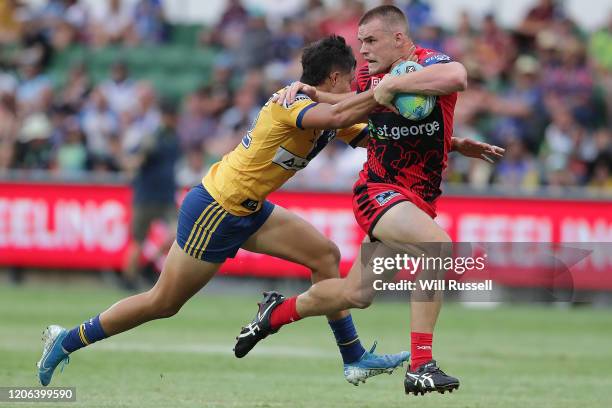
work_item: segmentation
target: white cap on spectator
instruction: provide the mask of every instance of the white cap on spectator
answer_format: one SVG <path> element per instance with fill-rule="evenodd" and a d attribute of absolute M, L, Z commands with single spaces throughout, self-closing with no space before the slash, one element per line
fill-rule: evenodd
<path fill-rule="evenodd" d="M 534 57 L 527 55 L 522 55 L 516 60 L 515 64 L 515 68 L 519 73 L 526 74 L 533 74 L 537 73 L 539 69 L 539 65 L 538 61 Z"/>
<path fill-rule="evenodd" d="M 548 50 L 552 50 L 558 48 L 559 44 L 558 45 L 558 40 L 554 33 L 550 31 L 544 30 L 537 34 L 536 41 L 539 48 Z"/>
<path fill-rule="evenodd" d="M 43 140 L 49 138 L 52 130 L 52 125 L 44 113 L 34 113 L 26 118 L 22 127 L 18 139 L 21 143 L 27 143 L 36 140 Z"/>

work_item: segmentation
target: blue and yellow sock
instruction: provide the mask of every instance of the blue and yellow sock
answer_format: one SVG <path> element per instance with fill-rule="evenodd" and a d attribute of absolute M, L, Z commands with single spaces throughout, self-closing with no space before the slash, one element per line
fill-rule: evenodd
<path fill-rule="evenodd" d="M 360 359 L 365 352 L 366 351 L 361 344 L 352 320 L 352 315 L 347 316 L 338 320 L 328 322 L 333 332 L 344 363 L 347 364 L 352 363 Z"/>
<path fill-rule="evenodd" d="M 69 332 L 62 342 L 62 346 L 64 350 L 70 353 L 107 337 L 102 328 L 100 322 L 100 317 L 98 314 L 97 316 L 70 330 Z"/>

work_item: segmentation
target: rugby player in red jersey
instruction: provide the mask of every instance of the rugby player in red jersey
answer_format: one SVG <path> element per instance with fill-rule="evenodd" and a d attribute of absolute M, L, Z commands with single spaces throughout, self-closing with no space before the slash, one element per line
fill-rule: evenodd
<path fill-rule="evenodd" d="M 377 101 L 384 106 L 377 107 L 368 115 L 370 135 L 367 160 L 354 187 L 353 209 L 358 223 L 372 241 L 379 241 L 393 248 L 408 248 L 417 243 L 439 243 L 437 256 L 443 256 L 451 247 L 451 240 L 447 233 L 433 221 L 436 215 L 436 202 L 441 193 L 440 185 L 449 150 L 457 150 L 469 156 L 488 159 L 502 155 L 504 149 L 467 140 L 452 138 L 454 109 L 458 93 L 467 87 L 467 75 L 464 66 L 441 52 L 416 46 L 409 35 L 407 19 L 401 10 L 393 6 L 380 6 L 367 12 L 360 20 L 358 37 L 362 45 L 360 51 L 367 63 L 357 73 L 357 93 L 374 88 Z M 274 331 L 239 338 L 238 342 L 252 347 L 260 340 L 284 325 L 305 317 L 356 307 L 363 308 L 371 304 L 374 292 L 363 287 L 360 265 L 356 263 L 346 279 L 330 279 L 314 285 L 306 292 L 284 303 L 280 294 L 269 314 L 274 322 Z M 435 292 L 427 299 L 417 296 L 411 296 L 411 364 L 407 371 L 404 383 L 406 393 L 421 394 L 434 391 L 443 392 L 459 388 L 459 380 L 444 373 L 432 358 L 433 333 L 441 306 L 441 293 Z M 412 121 L 400 116 L 390 104 L 395 93 L 409 93 L 437 96 L 436 106 L 430 115 L 419 121 Z M 293 94 L 299 90 L 318 100 L 331 103 L 349 95 L 329 95 L 298 82 L 283 96 L 291 102 Z M 399 76 L 382 79 L 394 65 L 409 58 L 423 66 L 422 70 Z M 250 325 L 260 325 L 257 316 Z"/>

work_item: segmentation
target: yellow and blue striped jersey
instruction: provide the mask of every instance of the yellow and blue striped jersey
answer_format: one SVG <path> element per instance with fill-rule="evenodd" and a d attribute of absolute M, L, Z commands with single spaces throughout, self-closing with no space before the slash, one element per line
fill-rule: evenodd
<path fill-rule="evenodd" d="M 212 166 L 203 179 L 204 186 L 213 198 L 230 213 L 239 216 L 249 215 L 260 209 L 266 197 L 281 186 L 298 171 L 303 168 L 334 138 L 340 139 L 354 147 L 367 135 L 367 124 L 360 124 L 338 130 L 326 130 L 304 129 L 301 122 L 305 112 L 318 104 L 305 95 L 298 94 L 293 104 L 284 106 L 268 101 L 261 109 L 251 128 L 237 147 Z"/>

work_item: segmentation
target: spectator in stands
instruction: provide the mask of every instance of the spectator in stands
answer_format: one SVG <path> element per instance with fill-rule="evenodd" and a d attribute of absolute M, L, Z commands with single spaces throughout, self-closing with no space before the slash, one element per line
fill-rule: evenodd
<path fill-rule="evenodd" d="M 612 10 L 608 16 L 608 21 L 605 27 L 595 33 L 591 38 L 589 44 L 589 56 L 602 88 L 603 97 L 607 108 L 606 116 L 608 125 L 612 127 Z"/>
<path fill-rule="evenodd" d="M 421 47 L 426 48 L 437 50 L 444 50 L 444 41 L 445 41 L 442 29 L 441 28 L 438 23 L 433 20 L 429 20 L 431 21 L 422 24 L 418 32 L 415 33 L 416 41 Z"/>
<path fill-rule="evenodd" d="M 150 83 L 142 81 L 136 85 L 136 97 L 133 103 L 134 105 L 130 111 L 130 122 L 128 126 L 124 128 L 123 140 L 122 141 L 124 151 L 131 152 L 147 140 L 156 132 L 160 124 L 160 112 L 157 103 L 157 97 L 153 87 Z"/>
<path fill-rule="evenodd" d="M 271 39 L 271 60 L 276 61 L 289 62 L 293 55 L 300 53 L 304 45 L 304 39 L 306 35 L 307 28 L 305 22 L 301 20 L 289 18 L 285 18 L 280 29 L 274 33 Z"/>
<path fill-rule="evenodd" d="M 235 57 L 237 66 L 246 73 L 248 70 L 261 68 L 269 62 L 272 56 L 272 34 L 267 25 L 265 15 L 258 11 L 254 11 L 249 18 L 240 43 L 240 47 L 235 50 Z"/>
<path fill-rule="evenodd" d="M 117 135 L 119 131 L 119 120 L 118 115 L 111 110 L 102 90 L 98 87 L 93 90 L 87 103 L 84 108 L 81 119 L 81 124 L 85 134 L 87 147 L 91 155 L 96 159 L 103 160 L 112 156 L 111 147 L 111 139 Z"/>
<path fill-rule="evenodd" d="M 101 85 L 101 90 L 109 104 L 111 110 L 118 114 L 120 114 L 133 108 L 136 97 L 136 84 L 129 76 L 128 68 L 126 63 L 122 61 L 119 61 L 114 63 L 111 69 L 111 79 L 104 81 Z"/>
<path fill-rule="evenodd" d="M 403 8 L 408 20 L 410 29 L 415 34 L 420 32 L 422 27 L 426 24 L 430 24 L 433 20 L 432 9 L 428 1 L 426 0 L 409 0 Z"/>
<path fill-rule="evenodd" d="M 532 189 L 536 188 L 539 182 L 538 177 L 538 171 L 534 161 L 525 148 L 523 142 L 519 139 L 510 139 L 506 146 L 506 152 L 504 157 L 498 164 L 496 168 L 495 181 L 500 185 L 509 189 L 509 191 L 515 191 L 521 189 Z"/>
<path fill-rule="evenodd" d="M 17 55 L 17 64 L 22 65 L 37 65 L 41 70 L 45 70 L 48 66 L 53 56 L 53 48 L 39 21 L 31 15 L 27 15 L 24 19 L 23 32 L 20 39 L 20 49 Z"/>
<path fill-rule="evenodd" d="M 2 94 L 0 91 L 0 175 L 12 167 L 14 161 L 15 149 L 15 145 L 17 138 L 19 127 L 17 116 L 17 109 L 14 97 L 9 94 Z"/>
<path fill-rule="evenodd" d="M 480 34 L 476 38 L 475 47 L 474 52 L 482 73 L 487 80 L 496 80 L 509 68 L 511 63 L 515 58 L 515 47 L 512 38 L 496 22 L 494 15 L 488 14 L 484 17 Z"/>
<path fill-rule="evenodd" d="M 68 175 L 71 173 L 75 173 L 79 174 L 86 169 L 87 159 L 87 151 L 84 143 L 84 139 L 82 131 L 76 118 L 72 117 L 67 121 L 66 128 L 66 132 L 65 141 L 59 147 L 56 152 L 56 156 L 55 160 L 57 170 L 62 173 Z"/>
<path fill-rule="evenodd" d="M 603 193 L 609 195 L 612 190 L 612 155 L 608 154 L 609 155 L 602 155 L 594 164 L 592 173 L 593 173 L 591 180 L 588 185 L 589 190 L 598 193 Z"/>
<path fill-rule="evenodd" d="M 134 11 L 134 26 L 132 42 L 137 44 L 144 43 L 151 43 L 156 44 L 165 41 L 167 34 L 167 28 L 164 16 L 162 0 L 139 0 Z"/>
<path fill-rule="evenodd" d="M 50 26 L 49 35 L 50 40 L 56 50 L 62 50 L 77 42 L 83 40 L 88 17 L 86 6 L 77 0 L 62 0 L 58 6 L 51 12 L 55 15 L 49 25 Z"/>
<path fill-rule="evenodd" d="M 24 61 L 20 71 L 21 75 L 21 79 L 17 88 L 17 101 L 19 105 L 20 111 L 27 112 L 45 111 L 51 105 L 52 91 L 52 85 L 50 80 L 42 71 L 42 66 L 34 61 Z"/>
<path fill-rule="evenodd" d="M 584 143 L 580 148 L 580 152 L 581 156 L 588 166 L 590 176 L 594 178 L 599 177 L 599 182 L 601 182 L 602 172 L 601 168 L 605 162 L 608 166 L 612 165 L 612 131 L 608 128 L 599 128 L 592 136 L 587 143 Z"/>
<path fill-rule="evenodd" d="M 216 86 L 220 87 L 231 88 L 233 82 L 235 70 L 235 62 L 234 57 L 231 53 L 227 52 L 221 52 L 215 59 L 213 63 L 213 71 L 211 75 L 211 79 L 210 83 Z"/>
<path fill-rule="evenodd" d="M 593 74 L 586 62 L 584 46 L 575 38 L 569 42 L 565 43 L 559 51 L 561 59 L 559 66 L 548 66 L 543 72 L 543 89 L 550 103 L 559 103 L 572 113 L 579 122 L 585 126 L 592 126 L 596 121 L 592 95 L 594 86 Z"/>
<path fill-rule="evenodd" d="M 543 129 L 543 118 L 547 117 L 544 111 L 539 66 L 537 60 L 530 56 L 524 55 L 517 59 L 513 71 L 512 76 L 507 88 L 498 95 L 492 95 L 486 104 L 487 111 L 492 115 L 493 123 L 492 127 L 494 135 L 493 142 L 505 144 L 505 139 L 518 137 L 523 140 L 530 151 L 536 151 L 541 141 L 540 135 Z"/>
<path fill-rule="evenodd" d="M 453 35 L 447 36 L 443 48 L 448 54 L 453 56 L 455 59 L 463 61 L 473 52 L 476 34 L 476 31 L 473 26 L 471 20 L 470 15 L 467 10 L 464 10 L 460 13 L 456 31 Z"/>
<path fill-rule="evenodd" d="M 226 7 L 221 16 L 216 28 L 223 29 L 228 26 L 234 25 L 238 25 L 242 26 L 245 25 L 248 18 L 248 13 L 242 4 L 241 0 L 228 0 Z"/>
<path fill-rule="evenodd" d="M 325 6 L 322 0 L 308 0 L 304 5 L 294 16 L 295 20 L 303 22 L 305 26 L 303 40 L 305 44 L 312 42 L 322 37 L 321 31 L 321 23 L 325 20 L 327 13 Z"/>
<path fill-rule="evenodd" d="M 575 152 L 576 144 L 581 138 L 584 131 L 574 119 L 569 111 L 561 105 L 557 105 L 552 112 L 552 122 L 546 129 L 543 143 L 540 150 L 540 157 L 547 173 L 553 174 L 565 169 L 569 168 L 570 156 Z"/>
<path fill-rule="evenodd" d="M 213 115 L 210 88 L 203 87 L 188 96 L 185 110 L 180 117 L 179 121 L 178 130 L 179 138 L 182 149 L 186 152 L 194 148 L 201 149 L 208 140 L 214 137 L 217 131 L 218 124 Z"/>
<path fill-rule="evenodd" d="M 120 0 L 107 0 L 105 7 L 97 9 L 97 13 L 93 14 L 89 30 L 92 44 L 96 46 L 105 46 L 113 44 L 120 44 L 126 41 L 133 34 L 133 10 Z"/>
<path fill-rule="evenodd" d="M 51 122 L 52 129 L 49 140 L 54 149 L 58 149 L 62 144 L 66 143 L 67 139 L 68 130 L 71 123 L 75 118 L 75 111 L 69 106 L 61 103 L 57 103 L 52 105 L 48 111 L 48 116 Z"/>
<path fill-rule="evenodd" d="M 201 34 L 201 39 L 206 38 L 206 42 L 210 45 L 219 46 L 228 50 L 234 50 L 238 52 L 239 45 L 246 27 L 249 16 L 247 11 L 243 6 L 240 0 L 230 0 L 216 25 L 213 30 L 204 30 Z"/>
<path fill-rule="evenodd" d="M 206 173 L 208 169 L 213 162 L 207 154 L 203 150 L 201 146 L 195 146 L 187 150 L 178 165 L 176 175 L 177 185 L 183 189 L 187 189 L 201 183 L 203 177 Z"/>
<path fill-rule="evenodd" d="M 52 162 L 52 146 L 49 140 L 52 130 L 52 125 L 45 113 L 34 113 L 25 118 L 19 133 L 16 156 L 16 167 L 21 169 L 36 170 L 41 170 L 50 169 Z"/>
<path fill-rule="evenodd" d="M 216 138 L 210 140 L 206 145 L 207 150 L 214 156 L 221 157 L 236 146 L 252 125 L 260 110 L 258 103 L 256 90 L 251 88 L 244 88 L 235 93 L 233 101 L 233 106 L 223 113 L 220 120 L 219 129 Z"/>
<path fill-rule="evenodd" d="M 129 283 L 137 283 L 139 271 L 139 262 L 143 244 L 152 222 L 158 218 L 173 224 L 176 216 L 175 194 L 176 190 L 175 167 L 179 159 L 180 151 L 176 128 L 177 124 L 177 114 L 175 104 L 164 100 L 161 105 L 161 125 L 151 138 L 145 139 L 138 149 L 132 152 L 126 160 L 126 165 L 135 175 L 133 182 L 134 198 L 133 236 L 135 241 L 128 255 L 128 260 L 125 272 Z M 170 237 L 172 241 L 175 237 Z"/>
<path fill-rule="evenodd" d="M 360 66 L 364 61 L 362 56 L 359 52 L 361 45 L 355 35 L 359 20 L 366 10 L 361 0 L 342 0 L 333 12 L 328 13 L 329 17 L 322 22 L 320 28 L 322 35 L 329 35 L 333 34 L 341 36 L 345 38 L 348 45 L 352 48 L 357 60 L 357 66 Z"/>
<path fill-rule="evenodd" d="M 556 0 L 539 0 L 538 4 L 530 9 L 516 31 L 521 34 L 527 41 L 529 46 L 538 34 L 551 26 L 555 19 L 560 18 L 563 14 L 561 7 Z"/>
<path fill-rule="evenodd" d="M 92 88 L 92 84 L 85 65 L 83 62 L 79 62 L 73 65 L 72 65 L 68 73 L 67 78 L 61 89 L 57 98 L 60 103 L 71 106 L 75 110 L 80 109 L 84 104 L 88 95 Z"/>
<path fill-rule="evenodd" d="M 19 0 L 0 0 L 0 44 L 9 44 L 16 43 L 19 38 L 21 27 L 21 23 L 18 17 Z"/>

